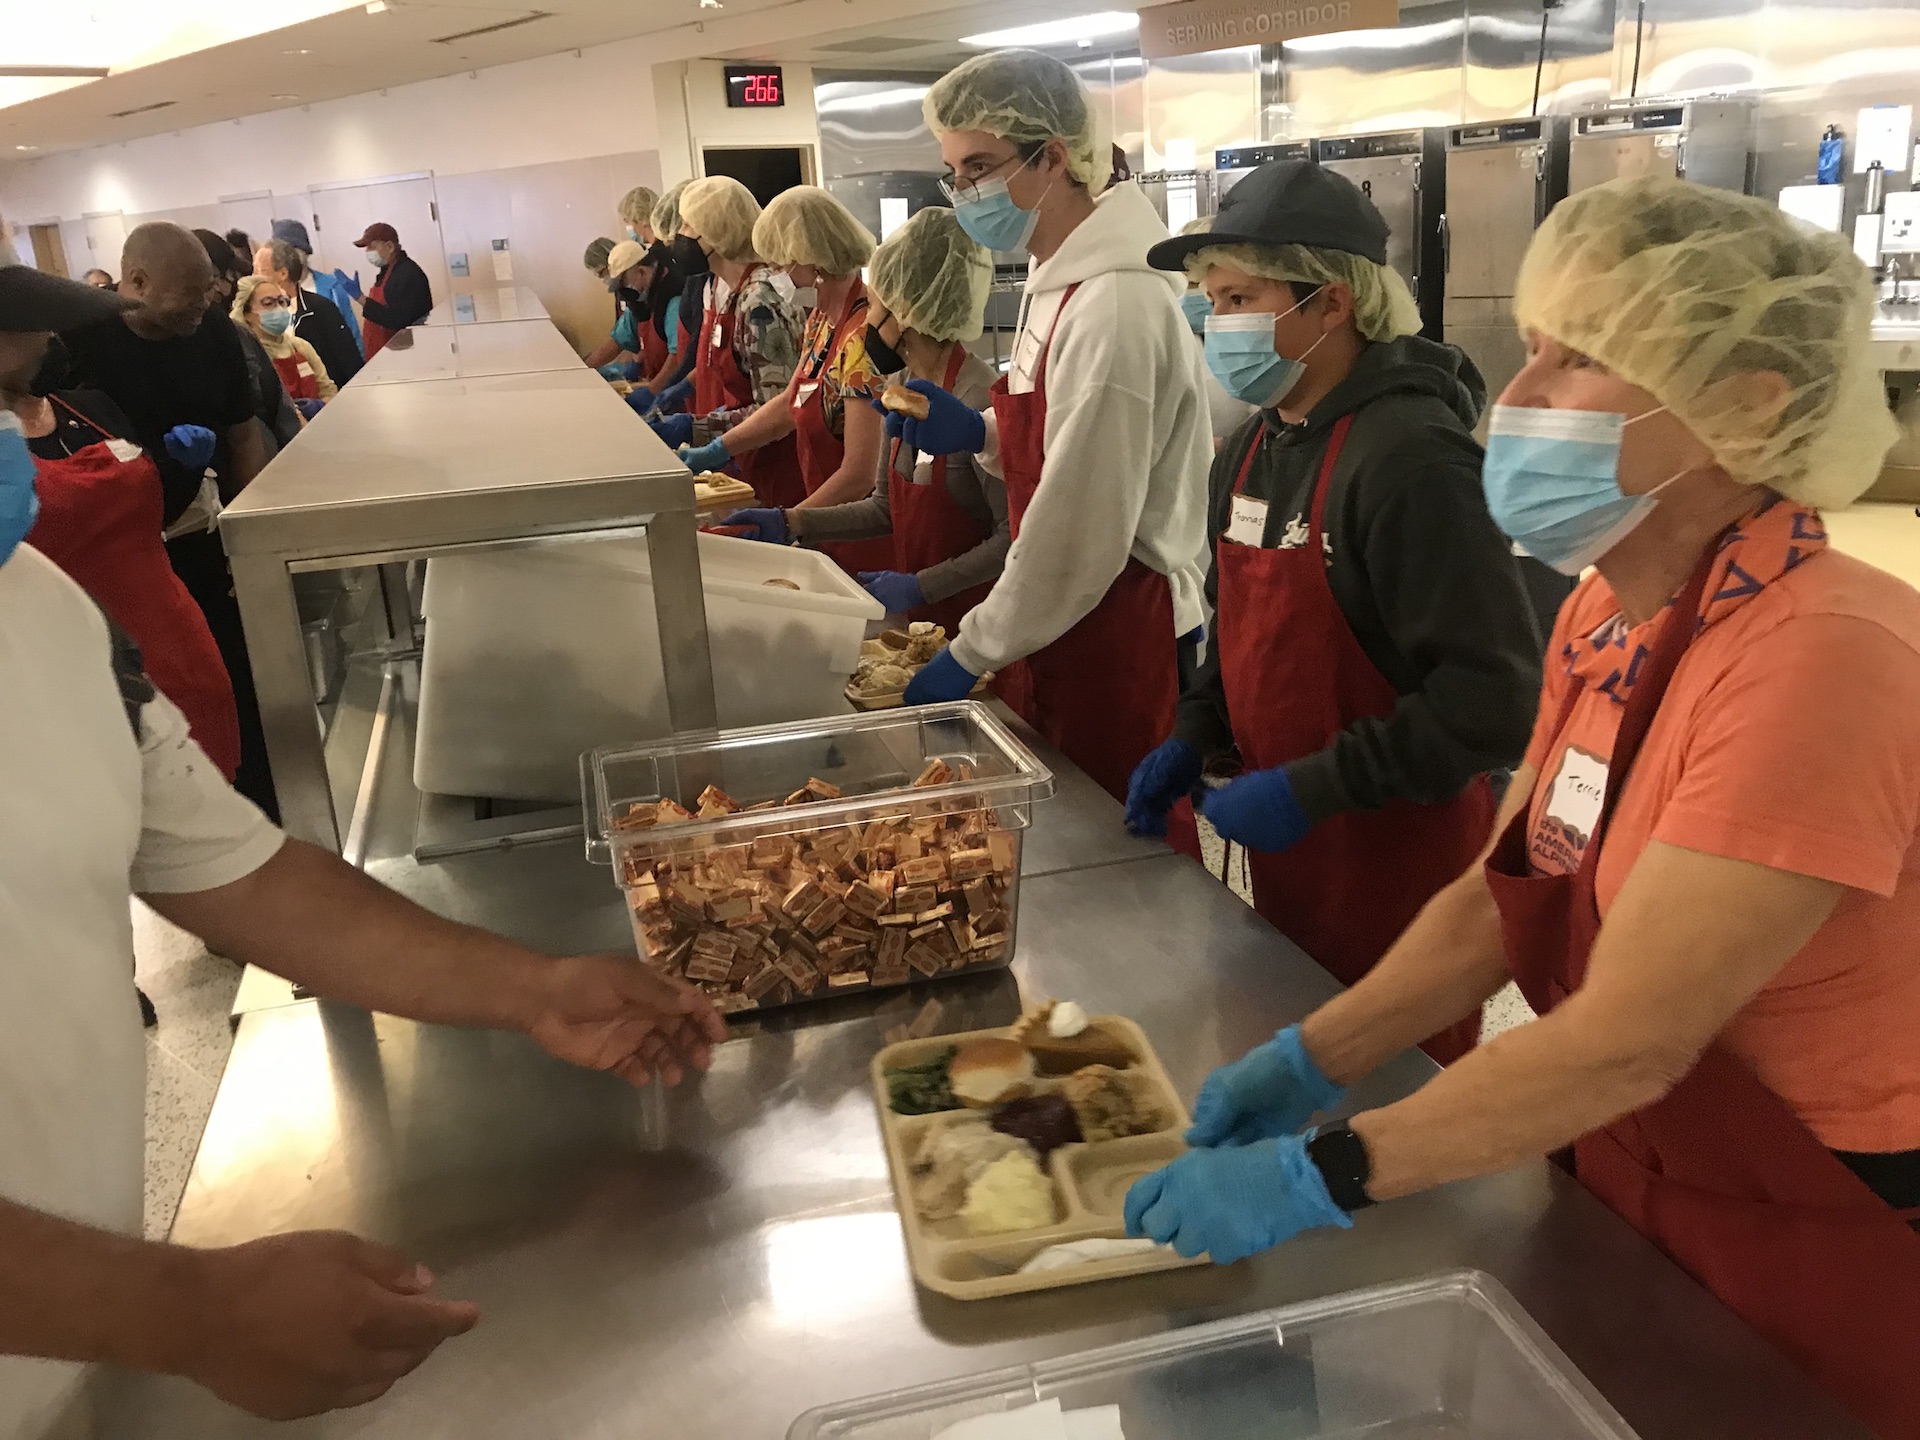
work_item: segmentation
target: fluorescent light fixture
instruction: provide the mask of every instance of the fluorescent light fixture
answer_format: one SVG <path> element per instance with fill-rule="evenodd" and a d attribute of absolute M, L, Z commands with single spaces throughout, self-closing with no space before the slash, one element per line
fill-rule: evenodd
<path fill-rule="evenodd" d="M 21 152 L 30 152 L 38 149 L 38 145 L 28 144 L 15 144 L 14 149 Z"/>
<path fill-rule="evenodd" d="M 921 85 L 888 88 L 863 94 L 830 97 L 816 100 L 816 113 L 824 114 L 873 111 L 898 105 L 916 104 L 924 99 L 929 87 Z"/>
<path fill-rule="evenodd" d="M 388 10 L 387 0 L 367 0 L 364 8 L 366 14 L 373 15 L 384 13 Z"/>
<path fill-rule="evenodd" d="M 275 101 L 286 102 L 297 101 L 300 97 L 295 94 L 271 94 L 268 99 Z"/>
<path fill-rule="evenodd" d="M 993 49 L 1022 46 L 1043 47 L 1135 33 L 1139 27 L 1136 13 L 1108 11 L 1082 15 L 1004 30 L 988 32 L 962 37 L 960 43 L 974 48 Z"/>

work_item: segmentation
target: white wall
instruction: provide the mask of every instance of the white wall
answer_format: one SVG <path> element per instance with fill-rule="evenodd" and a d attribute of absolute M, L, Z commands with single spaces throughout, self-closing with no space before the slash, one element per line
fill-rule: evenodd
<path fill-rule="evenodd" d="M 732 108 L 727 105 L 723 61 L 697 59 L 654 65 L 651 76 L 657 115 L 656 139 L 665 183 L 669 185 L 699 174 L 698 155 L 702 145 L 757 146 L 813 146 L 817 179 L 818 131 L 814 102 L 812 66 L 804 64 L 782 64 L 787 104 L 776 108 Z"/>

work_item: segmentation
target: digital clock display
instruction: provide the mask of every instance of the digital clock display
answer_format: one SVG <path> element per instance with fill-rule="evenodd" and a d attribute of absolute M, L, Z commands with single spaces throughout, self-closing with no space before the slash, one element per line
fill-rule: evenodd
<path fill-rule="evenodd" d="M 785 97 L 782 70 L 777 66 L 725 66 L 727 105 L 732 108 L 758 108 L 783 106 Z"/>

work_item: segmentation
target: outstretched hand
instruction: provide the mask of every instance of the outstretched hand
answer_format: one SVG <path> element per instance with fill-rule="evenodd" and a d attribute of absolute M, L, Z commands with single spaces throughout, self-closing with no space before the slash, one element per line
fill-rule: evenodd
<path fill-rule="evenodd" d="M 686 983 L 656 974 L 634 958 L 612 954 L 553 959 L 540 983 L 537 1004 L 527 1030 L 550 1054 L 586 1069 L 612 1071 L 638 1087 L 657 1077 L 670 1086 L 678 1084 L 690 1070 L 703 1071 L 710 1067 L 712 1046 L 726 1039 L 726 1023 L 704 994 Z"/>

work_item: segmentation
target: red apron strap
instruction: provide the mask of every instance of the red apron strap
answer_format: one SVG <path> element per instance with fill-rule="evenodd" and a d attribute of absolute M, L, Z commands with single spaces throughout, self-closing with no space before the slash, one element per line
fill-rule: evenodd
<path fill-rule="evenodd" d="M 50 394 L 48 398 L 52 405 L 62 410 L 79 422 L 110 438 L 125 441 L 127 437 L 116 434 L 110 427 L 84 414 L 56 394 Z"/>
<path fill-rule="evenodd" d="M 1310 513 L 1309 542 L 1315 554 L 1324 555 L 1324 515 L 1334 469 L 1352 427 L 1354 416 L 1350 413 L 1340 418 L 1333 428 L 1315 484 Z"/>
<path fill-rule="evenodd" d="M 1265 423 L 1263 419 L 1261 426 L 1254 430 L 1237 473 L 1233 493 L 1237 495 L 1242 493 L 1250 474 L 1253 460 L 1261 445 L 1265 434 Z"/>

